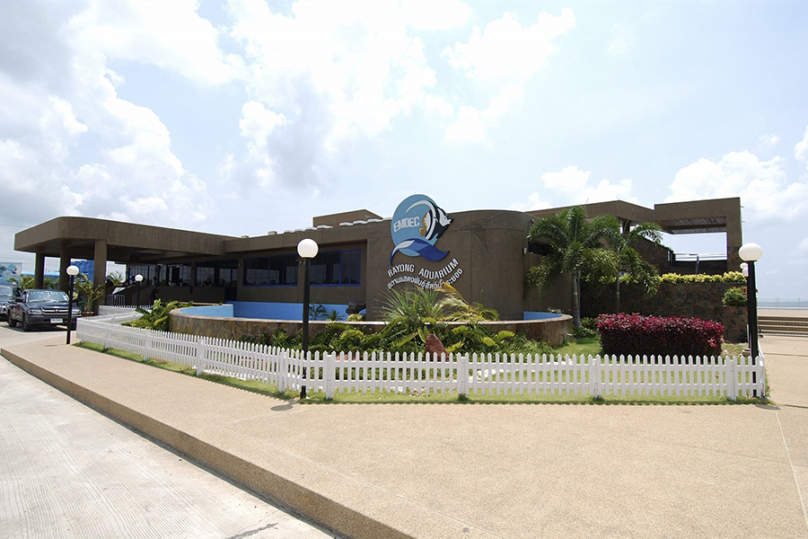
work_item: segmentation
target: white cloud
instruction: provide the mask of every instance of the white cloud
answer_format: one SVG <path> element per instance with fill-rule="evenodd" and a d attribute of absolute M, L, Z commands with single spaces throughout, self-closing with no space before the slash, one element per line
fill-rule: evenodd
<path fill-rule="evenodd" d="M 799 252 L 805 255 L 808 255 L 808 237 L 802 239 L 797 248 L 798 252 Z"/>
<path fill-rule="evenodd" d="M 485 132 L 491 127 L 497 124 L 499 120 L 510 108 L 512 103 L 520 101 L 523 95 L 523 87 L 516 85 L 509 85 L 504 88 L 501 94 L 492 99 L 486 109 L 482 110 L 469 106 L 461 107 L 454 123 L 446 130 L 445 137 L 446 142 L 458 144 L 463 143 L 481 143 L 486 142 Z"/>
<path fill-rule="evenodd" d="M 267 109 L 260 102 L 252 101 L 244 104 L 242 108 L 242 117 L 239 122 L 241 135 L 246 139 L 248 154 L 243 166 L 244 171 L 240 171 L 258 180 L 258 184 L 264 188 L 270 187 L 276 177 L 273 169 L 275 165 L 275 159 L 270 155 L 269 138 L 276 129 L 288 123 L 285 116 Z M 232 175 L 237 168 L 232 155 L 229 155 L 224 166 L 227 174 Z"/>
<path fill-rule="evenodd" d="M 759 146 L 762 150 L 772 150 L 778 144 L 779 140 L 779 136 L 772 134 L 763 134 L 758 138 Z"/>
<path fill-rule="evenodd" d="M 630 179 L 624 179 L 615 184 L 604 178 L 594 186 L 590 185 L 591 171 L 584 171 L 575 166 L 568 166 L 557 172 L 547 172 L 541 176 L 542 190 L 529 195 L 527 204 L 512 204 L 511 209 L 524 211 L 547 208 L 554 206 L 576 205 L 616 200 L 622 200 L 637 203 L 636 198 L 631 194 L 632 188 L 632 183 Z"/>
<path fill-rule="evenodd" d="M 176 72 L 196 82 L 204 84 L 219 84 L 232 78 L 235 72 L 231 65 L 236 59 L 227 59 L 218 46 L 219 32 L 210 22 L 198 15 L 199 0 L 122 0 L 112 3 L 101 0 L 92 0 L 81 14 L 73 18 L 70 24 L 85 45 L 111 59 L 135 61 L 155 65 L 163 69 Z"/>
<path fill-rule="evenodd" d="M 795 145 L 794 154 L 795 159 L 799 161 L 804 161 L 808 160 L 808 126 L 806 128 L 805 134 L 802 140 Z"/>
<path fill-rule="evenodd" d="M 611 28 L 611 38 L 607 47 L 607 53 L 609 56 L 616 57 L 624 56 L 632 49 L 636 46 L 636 41 L 633 30 L 628 26 L 617 24 Z"/>
<path fill-rule="evenodd" d="M 17 47 L 37 46 L 41 36 L 49 36 L 48 48 L 33 64 L 35 71 L 21 75 L 13 70 L 0 74 L 0 163 L 0 190 L 17 204 L 3 205 L 3 219 L 27 225 L 59 215 L 84 215 L 154 223 L 180 223 L 205 216 L 210 206 L 205 186 L 192 174 L 188 173 L 172 150 L 169 131 L 152 110 L 119 98 L 116 87 L 124 81 L 107 66 L 110 56 L 147 61 L 137 54 L 153 55 L 144 42 L 166 38 L 168 29 L 148 29 L 142 19 L 153 25 L 182 24 L 179 11 L 188 16 L 195 8 L 195 3 L 181 2 L 165 8 L 149 3 L 135 5 L 121 4 L 121 11 L 108 10 L 106 2 L 71 3 L 72 13 L 64 12 L 61 17 L 40 17 L 41 28 L 33 35 L 19 33 Z M 179 30 L 180 39 L 172 43 L 154 44 L 166 54 L 154 54 L 154 63 L 201 80 L 211 81 L 217 78 L 210 73 L 203 74 L 200 65 L 190 55 L 205 56 L 204 45 L 186 28 Z M 27 12 L 12 12 L 11 26 L 25 24 L 13 17 L 28 17 Z M 154 13 L 168 17 L 162 23 Z M 40 4 L 39 10 L 51 9 Z"/>
<path fill-rule="evenodd" d="M 543 199 L 539 192 L 534 192 L 529 195 L 527 202 L 512 203 L 509 209 L 515 211 L 527 211 L 543 209 L 547 209 L 553 207 L 554 205 L 548 201 Z"/>
<path fill-rule="evenodd" d="M 575 17 L 570 9 L 564 9 L 558 17 L 543 12 L 539 14 L 537 22 L 529 26 L 521 26 L 515 14 L 505 13 L 501 19 L 489 23 L 484 29 L 474 28 L 467 43 L 456 42 L 454 46 L 445 48 L 443 55 L 451 66 L 465 73 L 466 77 L 484 84 L 488 92 L 494 94 L 485 110 L 471 105 L 460 106 L 456 117 L 445 133 L 445 141 L 453 144 L 468 143 L 487 143 L 486 133 L 508 110 L 517 106 L 524 93 L 524 84 L 533 75 L 544 67 L 550 54 L 557 50 L 554 40 L 575 26 Z"/>
<path fill-rule="evenodd" d="M 583 171 L 574 166 L 567 166 L 559 172 L 547 172 L 541 178 L 544 187 L 555 195 L 553 200 L 558 200 L 560 204 L 578 204 L 591 203 L 615 200 L 635 201 L 635 197 L 631 196 L 632 182 L 628 179 L 624 179 L 617 183 L 613 183 L 606 179 L 602 179 L 594 186 L 589 185 L 591 171 Z"/>
<path fill-rule="evenodd" d="M 406 24 L 419 29 L 430 30 L 445 30 L 454 28 L 461 25 L 467 20 L 471 10 L 468 5 L 458 0 L 403 0 L 400 2 L 401 8 L 401 18 Z"/>
<path fill-rule="evenodd" d="M 505 13 L 501 19 L 488 24 L 482 32 L 477 27 L 473 30 L 468 43 L 456 43 L 453 48 L 448 48 L 443 52 L 452 66 L 465 72 L 470 79 L 483 81 L 507 78 L 523 81 L 544 67 L 550 54 L 557 50 L 554 40 L 575 26 L 575 18 L 570 8 L 565 8 L 558 17 L 544 12 L 540 13 L 536 23 L 525 27 L 519 23 L 515 14 Z"/>
<path fill-rule="evenodd" d="M 752 220 L 781 220 L 792 221 L 803 215 L 808 209 L 808 182 L 788 183 L 787 175 L 783 168 L 784 161 L 780 156 L 767 161 L 762 161 L 755 155 L 746 151 L 729 153 L 717 161 L 702 158 L 678 171 L 670 187 L 671 193 L 666 200 L 667 202 L 716 198 L 739 197 L 744 208 L 744 218 Z"/>
<path fill-rule="evenodd" d="M 407 2 L 403 6 L 391 0 L 382 0 L 371 3 L 359 0 L 337 3 L 324 0 L 300 0 L 293 5 L 291 17 L 273 13 L 266 4 L 257 0 L 230 0 L 228 7 L 234 22 L 230 34 L 244 47 L 245 65 L 241 74 L 255 99 L 285 114 L 291 124 L 295 123 L 303 105 L 302 98 L 317 99 L 325 113 L 319 120 L 326 127 L 325 144 L 330 151 L 342 141 L 353 137 L 374 135 L 388 128 L 392 119 L 424 103 L 428 90 L 435 82 L 435 73 L 427 66 L 422 39 L 408 34 L 408 26 L 424 5 L 418 2 Z M 463 5 L 455 2 L 443 2 L 435 13 L 424 19 L 423 26 L 441 27 L 462 22 L 466 16 L 450 15 Z"/>

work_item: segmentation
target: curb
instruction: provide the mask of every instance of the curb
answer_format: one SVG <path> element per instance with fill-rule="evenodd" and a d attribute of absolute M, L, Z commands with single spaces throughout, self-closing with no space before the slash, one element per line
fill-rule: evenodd
<path fill-rule="evenodd" d="M 68 380 L 6 349 L 1 349 L 0 354 L 18 367 L 84 404 L 170 447 L 194 461 L 228 478 L 244 488 L 252 491 L 344 536 L 359 539 L 375 539 L 381 537 L 396 539 L 406 539 L 412 536 L 383 523 L 243 459 L 135 410 Z"/>

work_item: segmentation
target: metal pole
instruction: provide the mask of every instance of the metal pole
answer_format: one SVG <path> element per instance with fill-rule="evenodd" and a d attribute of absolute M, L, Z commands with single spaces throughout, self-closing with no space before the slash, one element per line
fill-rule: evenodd
<path fill-rule="evenodd" d="M 754 365 L 759 354 L 758 341 L 758 331 L 757 308 L 755 272 L 755 262 L 748 262 L 748 271 L 749 275 L 748 279 L 747 298 L 750 333 L 749 337 L 750 341 L 750 351 Z"/>
<path fill-rule="evenodd" d="M 304 296 L 303 315 L 302 346 L 303 358 L 306 359 L 308 350 L 309 324 L 310 285 L 309 280 L 310 258 L 304 258 Z M 306 385 L 301 385 L 300 398 L 305 400 L 306 396 Z M 306 375 L 305 366 L 303 372 L 303 378 L 305 381 Z"/>
<path fill-rule="evenodd" d="M 137 302 L 136 307 L 140 307 L 140 297 L 141 281 L 137 281 Z"/>
<path fill-rule="evenodd" d="M 73 300 L 74 276 L 70 275 L 69 284 L 69 300 L 67 322 L 67 329 L 66 344 L 69 345 L 71 344 L 72 314 Z"/>

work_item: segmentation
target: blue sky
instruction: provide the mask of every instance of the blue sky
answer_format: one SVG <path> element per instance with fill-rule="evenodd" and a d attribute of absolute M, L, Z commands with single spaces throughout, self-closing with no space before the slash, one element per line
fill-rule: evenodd
<path fill-rule="evenodd" d="M 761 243 L 765 254 L 758 267 L 761 297 L 808 297 L 808 70 L 806 66 L 808 3 L 801 1 L 607 1 L 578 2 L 410 0 L 268 2 L 264 0 L 172 1 L 30 0 L 0 4 L 0 261 L 22 261 L 30 271 L 33 257 L 12 251 L 14 233 L 59 215 L 82 215 L 234 235 L 259 235 L 309 226 L 313 216 L 364 208 L 389 217 L 399 202 L 413 193 L 426 193 L 449 212 L 486 208 L 523 210 L 617 199 L 648 206 L 668 201 L 741 196 L 745 240 Z M 677 252 L 722 252 L 723 237 L 680 236 L 666 241 Z"/>

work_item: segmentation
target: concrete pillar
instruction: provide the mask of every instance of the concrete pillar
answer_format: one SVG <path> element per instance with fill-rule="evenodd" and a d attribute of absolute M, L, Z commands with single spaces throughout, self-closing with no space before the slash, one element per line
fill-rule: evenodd
<path fill-rule="evenodd" d="M 105 289 L 106 279 L 107 249 L 106 240 L 95 240 L 94 259 L 94 270 L 93 287 L 100 287 L 103 293 L 96 303 L 99 305 L 104 305 L 106 300 L 106 287 Z"/>
<path fill-rule="evenodd" d="M 742 261 L 738 253 L 739 248 L 743 245 L 742 221 L 739 207 L 736 211 L 729 212 L 726 217 L 727 223 L 726 245 L 727 255 L 728 271 L 741 271 L 740 266 Z"/>
<path fill-rule="evenodd" d="M 43 288 L 44 284 L 44 279 L 45 257 L 44 253 L 36 253 L 35 272 L 34 270 L 35 277 L 35 281 L 34 287 L 38 289 Z"/>
<path fill-rule="evenodd" d="M 60 247 L 60 258 L 59 281 L 59 289 L 68 292 L 69 286 L 69 279 L 66 272 L 71 263 L 71 259 L 68 251 L 68 247 L 63 243 Z"/>

